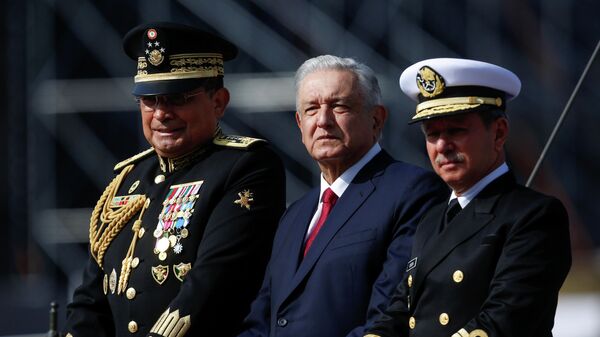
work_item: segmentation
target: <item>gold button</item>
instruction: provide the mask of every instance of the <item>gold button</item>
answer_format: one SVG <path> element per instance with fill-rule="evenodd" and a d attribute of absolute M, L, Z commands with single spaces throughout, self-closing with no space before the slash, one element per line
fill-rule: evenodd
<path fill-rule="evenodd" d="M 129 332 L 133 333 L 137 332 L 138 328 L 138 326 L 136 322 L 134 321 L 130 321 L 128 324 L 128 328 Z"/>
<path fill-rule="evenodd" d="M 409 275 L 408 278 L 407 282 L 409 287 L 412 287 L 413 280 L 412 275 Z"/>
<path fill-rule="evenodd" d="M 138 233 L 138 238 L 142 238 L 145 233 L 145 229 L 143 227 L 141 228 L 140 229 Z"/>
<path fill-rule="evenodd" d="M 155 184 L 159 184 L 163 182 L 164 180 L 165 182 L 165 176 L 163 175 L 159 175 L 154 178 L 154 180 Z"/>
<path fill-rule="evenodd" d="M 458 270 L 456 270 L 453 274 L 453 278 L 454 282 L 459 283 L 463 281 L 464 275 L 462 271 Z"/>
<path fill-rule="evenodd" d="M 139 259 L 140 258 L 136 257 L 132 260 L 131 267 L 133 268 L 137 268 L 137 267 L 139 264 Z"/>
<path fill-rule="evenodd" d="M 132 288 L 128 288 L 126 292 L 126 297 L 130 300 L 134 299 L 136 295 L 136 291 L 135 289 L 131 287 Z"/>
<path fill-rule="evenodd" d="M 439 321 L 441 325 L 447 325 L 449 322 L 449 318 L 448 314 L 444 313 L 442 313 L 439 317 Z"/>
<path fill-rule="evenodd" d="M 414 329 L 416 325 L 416 321 L 414 317 L 410 317 L 409 321 L 409 325 L 410 329 Z"/>

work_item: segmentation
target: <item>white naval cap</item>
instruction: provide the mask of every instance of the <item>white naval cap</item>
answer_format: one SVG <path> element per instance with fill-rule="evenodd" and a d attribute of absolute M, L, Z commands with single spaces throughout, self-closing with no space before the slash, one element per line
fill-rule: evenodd
<path fill-rule="evenodd" d="M 512 99 L 518 95 L 521 85 L 519 78 L 509 70 L 490 63 L 466 59 L 450 58 L 437 58 L 420 61 L 410 66 L 401 74 L 399 81 L 401 90 L 411 99 L 418 102 L 416 112 L 410 123 L 422 120 L 460 113 L 496 109 L 504 110 L 506 101 Z"/>

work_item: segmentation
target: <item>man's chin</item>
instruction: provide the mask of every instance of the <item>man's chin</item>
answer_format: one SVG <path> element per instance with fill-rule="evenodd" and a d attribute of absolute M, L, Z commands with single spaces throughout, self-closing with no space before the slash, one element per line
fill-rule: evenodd
<path fill-rule="evenodd" d="M 172 158 L 177 157 L 181 155 L 185 152 L 183 148 L 180 146 L 175 144 L 160 142 L 156 142 L 153 146 L 155 150 L 160 156 L 168 158 Z"/>

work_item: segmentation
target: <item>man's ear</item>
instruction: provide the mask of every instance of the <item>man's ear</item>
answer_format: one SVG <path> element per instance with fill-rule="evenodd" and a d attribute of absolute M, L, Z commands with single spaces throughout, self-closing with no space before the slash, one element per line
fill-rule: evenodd
<path fill-rule="evenodd" d="M 495 140 L 494 138 L 495 146 L 496 151 L 503 151 L 504 145 L 507 141 L 509 130 L 509 124 L 507 118 L 501 117 L 494 121 L 495 129 Z"/>
<path fill-rule="evenodd" d="M 212 98 L 213 106 L 216 117 L 219 118 L 223 116 L 230 99 L 230 95 L 228 90 L 227 89 L 223 87 L 214 92 L 211 98 Z"/>
<path fill-rule="evenodd" d="M 377 105 L 373 107 L 371 112 L 373 120 L 373 129 L 379 134 L 380 134 L 384 126 L 386 119 L 387 121 L 388 112 L 386 108 L 382 105 Z"/>
<path fill-rule="evenodd" d="M 300 113 L 297 111 L 296 110 L 295 117 L 297 123 L 297 127 L 298 126 L 300 130 L 301 128 L 301 120 Z"/>

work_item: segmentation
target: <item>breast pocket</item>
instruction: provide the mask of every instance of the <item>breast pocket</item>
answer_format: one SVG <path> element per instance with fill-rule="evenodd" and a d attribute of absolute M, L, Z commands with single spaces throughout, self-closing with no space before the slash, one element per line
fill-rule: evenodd
<path fill-rule="evenodd" d="M 368 243 L 376 239 L 376 231 L 375 227 L 370 229 L 349 233 L 345 233 L 334 238 L 334 239 L 330 245 L 330 250 L 333 250 L 345 247 Z"/>

